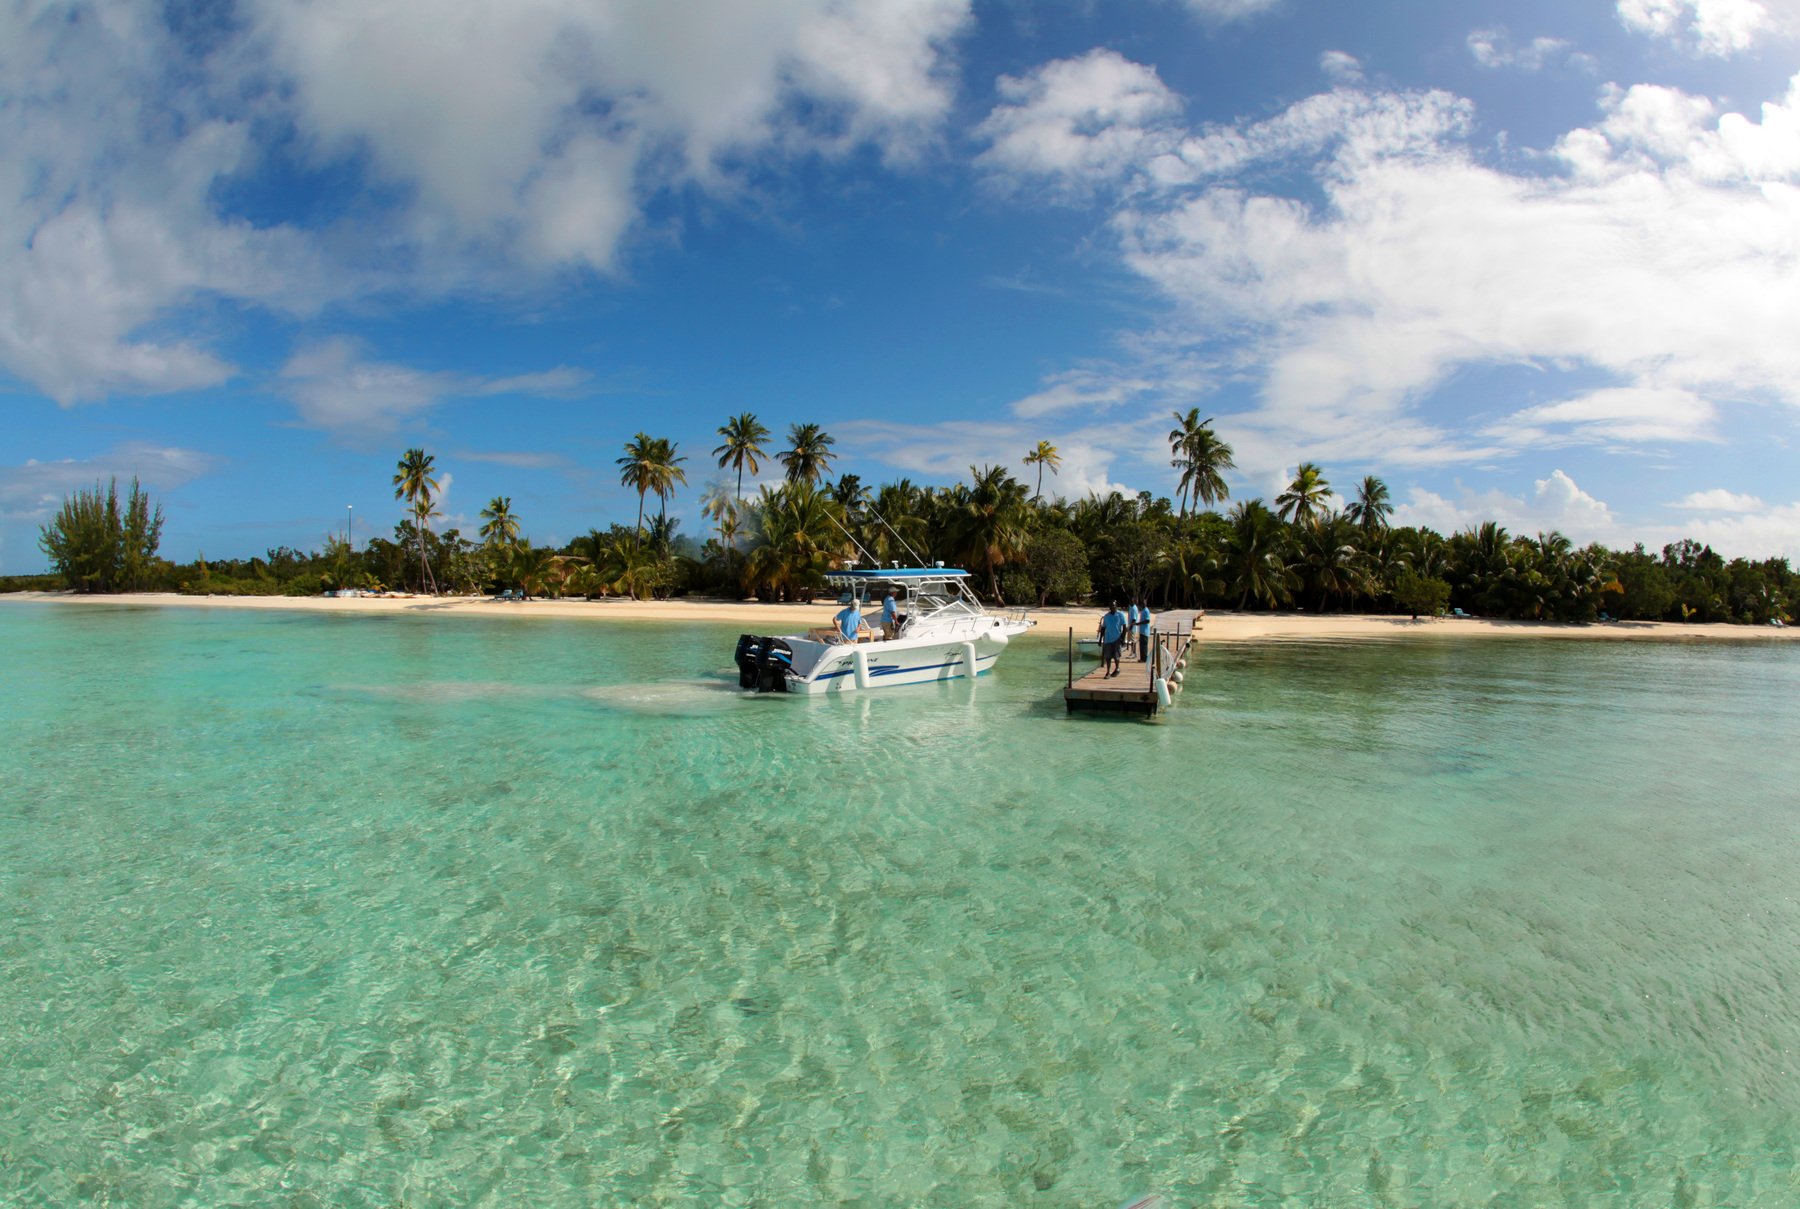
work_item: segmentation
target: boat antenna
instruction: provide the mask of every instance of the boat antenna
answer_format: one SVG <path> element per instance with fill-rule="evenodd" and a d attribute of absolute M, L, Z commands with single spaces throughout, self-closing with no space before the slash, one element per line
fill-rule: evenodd
<path fill-rule="evenodd" d="M 844 525 L 828 512 L 827 515 L 841 532 L 849 539 L 861 558 L 872 568 L 879 569 L 879 564 L 857 540 Z"/>
<path fill-rule="evenodd" d="M 896 540 L 914 560 L 915 564 L 922 567 L 926 565 L 925 561 L 885 519 L 871 504 L 865 504 L 866 511 L 877 520 Z"/>

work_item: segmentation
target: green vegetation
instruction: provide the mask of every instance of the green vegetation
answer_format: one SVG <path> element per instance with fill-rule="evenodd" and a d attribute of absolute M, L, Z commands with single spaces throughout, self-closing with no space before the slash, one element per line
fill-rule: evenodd
<path fill-rule="evenodd" d="M 160 506 L 153 507 L 135 478 L 123 508 L 119 503 L 116 478 L 103 488 L 97 483 L 93 491 L 79 491 L 66 498 L 56 516 L 41 530 L 40 545 L 55 572 L 71 590 L 86 593 L 107 593 L 140 590 L 148 586 L 155 564 L 164 517 Z"/>
<path fill-rule="evenodd" d="M 1728 560 L 1693 540 L 1618 552 L 1596 545 L 1577 548 L 1560 532 L 1517 535 L 1490 521 L 1446 537 L 1426 528 L 1390 527 L 1394 509 L 1386 483 L 1367 475 L 1340 509 L 1323 467 L 1303 462 L 1273 503 L 1242 499 L 1221 514 L 1233 452 L 1193 410 L 1175 415 L 1169 443 L 1179 482 L 1176 500 L 1115 492 L 1074 500 L 1042 497 L 1043 471 L 1061 465 L 1056 447 L 1043 441 L 1025 456 L 1038 481 L 1022 483 L 1001 466 L 970 466 L 966 482 L 925 487 L 906 479 L 871 487 L 852 474 L 828 480 L 833 439 L 816 424 L 791 425 L 782 482 L 742 499 L 743 472 L 758 473 L 770 432 L 748 412 L 726 421 L 713 456 L 737 480 L 705 488 L 706 541 L 683 535 L 666 505 L 686 479 L 675 443 L 639 431 L 618 460 L 622 482 L 639 492 L 636 525 L 593 529 L 560 547 L 532 544 L 509 496 L 495 496 L 481 512 L 479 543 L 453 529 L 435 533 L 435 460 L 420 448 L 406 451 L 392 483 L 406 510 L 390 537 L 371 537 L 359 549 L 333 534 L 316 553 L 272 548 L 265 557 L 175 565 L 155 557 L 163 516 L 135 482 L 122 503 L 115 485 L 69 496 L 40 539 L 57 575 L 0 581 L 10 591 L 59 585 L 90 592 L 144 589 L 216 594 L 309 595 L 346 588 L 559 597 L 707 595 L 805 601 L 821 591 L 829 569 L 868 562 L 961 566 L 995 602 L 1038 606 L 1143 597 L 1155 606 L 1441 614 L 1454 608 L 1479 616 L 1576 622 L 1616 619 L 1746 623 L 1790 622 L 1800 595 L 1800 580 L 1785 558 Z M 658 515 L 646 519 L 644 503 L 655 493 Z"/>

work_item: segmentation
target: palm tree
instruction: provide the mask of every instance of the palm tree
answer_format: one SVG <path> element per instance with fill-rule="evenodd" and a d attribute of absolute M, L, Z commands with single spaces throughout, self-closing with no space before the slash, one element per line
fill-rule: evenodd
<path fill-rule="evenodd" d="M 495 496 L 479 514 L 484 523 L 479 532 L 485 543 L 490 547 L 510 546 L 518 541 L 520 530 L 519 518 L 510 510 L 510 497 Z"/>
<path fill-rule="evenodd" d="M 760 595 L 767 591 L 787 601 L 810 593 L 833 562 L 845 557 L 846 548 L 840 508 L 830 493 L 811 482 L 796 480 L 774 488 L 765 486 L 752 510 L 755 537 L 745 569 L 745 589 Z"/>
<path fill-rule="evenodd" d="M 1184 415 L 1179 411 L 1171 413 L 1177 425 L 1168 435 L 1171 454 L 1171 465 L 1182 472 L 1178 485 L 1178 499 L 1180 503 L 1180 517 L 1185 517 L 1187 497 L 1192 475 L 1190 454 L 1192 438 L 1206 422 L 1199 421 L 1197 407 L 1191 409 Z"/>
<path fill-rule="evenodd" d="M 1297 526 L 1313 523 L 1324 513 L 1326 497 L 1330 494 L 1330 484 L 1323 476 L 1322 470 L 1316 463 L 1302 462 L 1297 468 L 1295 477 L 1286 490 L 1277 496 L 1278 514 L 1283 520 L 1290 520 Z"/>
<path fill-rule="evenodd" d="M 615 460 L 621 468 L 621 484 L 636 490 L 640 499 L 636 527 L 641 539 L 644 496 L 651 490 L 652 478 L 651 463 L 654 456 L 654 440 L 641 430 L 624 446 L 625 455 Z"/>
<path fill-rule="evenodd" d="M 425 544 L 426 524 L 432 516 L 437 515 L 432 506 L 437 483 L 433 476 L 434 458 L 419 448 L 408 449 L 397 465 L 397 472 L 393 479 L 396 499 L 403 499 L 419 523 L 419 547 L 422 590 L 427 583 L 435 586 L 431 578 Z"/>
<path fill-rule="evenodd" d="M 686 458 L 677 454 L 678 444 L 659 437 L 655 443 L 651 490 L 659 496 L 659 524 L 665 519 L 667 499 L 672 495 L 674 486 L 678 483 L 685 486 L 687 482 L 684 471 L 680 467 Z"/>
<path fill-rule="evenodd" d="M 1229 489 L 1224 478 L 1224 472 L 1235 468 L 1231 446 L 1218 438 L 1209 420 L 1198 426 L 1190 438 L 1186 451 L 1186 465 L 1183 478 L 1192 503 L 1211 505 L 1229 497 Z"/>
<path fill-rule="evenodd" d="M 645 495 L 651 492 L 657 493 L 665 511 L 667 498 L 676 482 L 686 484 L 685 472 L 678 465 L 687 459 L 675 455 L 676 445 L 665 438 L 653 438 L 640 431 L 624 446 L 625 455 L 615 460 L 621 468 L 621 484 L 636 489 L 640 499 L 636 526 L 641 540 L 643 532 L 643 507 Z"/>
<path fill-rule="evenodd" d="M 1344 513 L 1327 513 L 1310 525 L 1298 529 L 1298 572 L 1318 591 L 1318 612 L 1324 612 L 1332 595 L 1353 595 L 1367 587 L 1370 581 L 1365 571 L 1365 558 L 1354 543 L 1355 528 Z"/>
<path fill-rule="evenodd" d="M 703 490 L 701 497 L 701 510 L 703 515 L 714 521 L 718 528 L 718 540 L 721 553 L 729 547 L 726 534 L 728 528 L 735 533 L 737 527 L 736 516 L 739 506 L 739 500 L 727 491 L 724 484 L 715 479 L 709 482 Z"/>
<path fill-rule="evenodd" d="M 883 485 L 874 499 L 873 511 L 881 520 L 870 532 L 869 550 L 878 560 L 885 561 L 914 557 L 912 552 L 927 547 L 930 541 L 925 492 L 905 477 L 895 483 Z"/>
<path fill-rule="evenodd" d="M 1047 440 L 1040 440 L 1034 449 L 1023 458 L 1024 464 L 1038 466 L 1037 487 L 1032 498 L 1034 502 L 1041 497 L 1041 487 L 1043 470 L 1047 465 L 1053 475 L 1057 473 L 1062 460 L 1058 449 Z"/>
<path fill-rule="evenodd" d="M 1238 607 L 1242 609 L 1252 598 L 1272 608 L 1288 598 L 1294 580 L 1285 557 L 1286 536 L 1276 517 L 1260 499 L 1238 503 L 1228 518 L 1231 526 L 1225 549 L 1225 566 L 1242 590 Z"/>
<path fill-rule="evenodd" d="M 778 456 L 785 469 L 786 481 L 816 483 L 825 476 L 836 455 L 828 451 L 835 441 L 817 423 L 790 424 L 789 435 L 790 448 Z"/>
<path fill-rule="evenodd" d="M 972 483 L 967 500 L 956 519 L 956 537 L 962 550 L 987 572 L 989 591 L 995 600 L 1004 603 L 996 576 L 999 567 L 1022 556 L 1027 535 L 1029 515 L 1023 485 L 1011 477 L 1004 466 L 993 465 L 979 470 L 971 466 Z"/>
<path fill-rule="evenodd" d="M 768 429 L 759 423 L 753 413 L 746 412 L 729 420 L 716 431 L 725 441 L 712 451 L 721 469 L 731 466 L 737 471 L 736 497 L 742 499 L 742 479 L 746 464 L 752 476 L 759 472 L 762 458 L 767 455 L 761 443 L 771 435 Z"/>
<path fill-rule="evenodd" d="M 1393 510 L 1388 487 L 1382 479 L 1373 475 L 1365 476 L 1358 489 L 1357 499 L 1345 509 L 1347 517 L 1362 529 L 1366 536 L 1384 531 L 1387 527 L 1387 519 Z"/>
<path fill-rule="evenodd" d="M 430 535 L 430 521 L 442 517 L 429 496 L 421 496 L 412 503 L 411 511 L 420 536 L 422 576 L 421 589 L 435 594 L 438 590 L 438 585 L 423 552 Z"/>
<path fill-rule="evenodd" d="M 1212 429 L 1212 419 L 1199 420 L 1197 408 L 1192 408 L 1186 413 L 1172 412 L 1177 426 L 1167 434 L 1172 455 L 1171 465 L 1182 472 L 1178 483 L 1179 517 L 1184 520 L 1189 502 L 1211 504 L 1229 497 L 1229 490 L 1223 476 L 1224 472 L 1235 468 L 1233 451 Z"/>

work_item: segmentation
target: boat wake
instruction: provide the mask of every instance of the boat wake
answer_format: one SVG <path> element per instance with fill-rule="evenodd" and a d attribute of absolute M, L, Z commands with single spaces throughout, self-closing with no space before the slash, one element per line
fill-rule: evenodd
<path fill-rule="evenodd" d="M 717 714 L 737 708 L 755 695 L 745 693 L 734 680 L 704 679 L 648 683 L 627 684 L 593 687 L 580 691 L 583 697 L 603 707 L 644 714 L 687 716 Z"/>

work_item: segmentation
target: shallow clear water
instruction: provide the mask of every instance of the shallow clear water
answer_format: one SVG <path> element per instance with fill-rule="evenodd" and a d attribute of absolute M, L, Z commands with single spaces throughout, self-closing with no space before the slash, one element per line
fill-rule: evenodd
<path fill-rule="evenodd" d="M 1062 635 L 1023 642 L 983 681 L 822 700 L 740 697 L 729 665 L 736 628 L 3 605 L 0 616 L 0 1204 L 582 1205 L 1111 1205 L 1156 1188 L 1174 1205 L 1793 1205 L 1800 1048 L 1800 758 L 1792 741 L 1800 656 L 1794 647 L 1438 641 L 1207 648 L 1178 707 L 1156 723 L 1064 718 Z"/>

